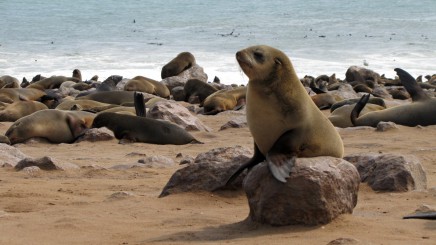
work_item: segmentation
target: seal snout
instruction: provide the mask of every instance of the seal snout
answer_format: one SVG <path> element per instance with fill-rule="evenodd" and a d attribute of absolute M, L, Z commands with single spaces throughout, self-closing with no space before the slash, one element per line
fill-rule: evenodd
<path fill-rule="evenodd" d="M 244 71 L 245 73 L 246 71 L 245 69 L 254 67 L 253 66 L 251 60 L 246 53 L 242 51 L 238 51 L 236 54 L 236 58 L 239 64 Z"/>

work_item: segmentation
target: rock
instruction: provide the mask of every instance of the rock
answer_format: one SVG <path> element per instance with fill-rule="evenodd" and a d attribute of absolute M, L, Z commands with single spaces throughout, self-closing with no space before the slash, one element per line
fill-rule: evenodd
<path fill-rule="evenodd" d="M 171 194 L 186 192 L 213 191 L 224 186 L 230 176 L 238 169 L 240 165 L 250 159 L 246 157 L 239 157 L 237 161 L 217 163 L 213 161 L 190 164 L 183 168 L 178 170 L 173 174 L 168 182 L 163 189 L 159 197 L 164 197 Z M 229 188 L 234 189 L 242 185 L 242 180 L 245 174 L 241 174 L 232 184 Z"/>
<path fill-rule="evenodd" d="M 378 85 L 376 85 L 374 89 L 372 91 L 372 95 L 374 95 L 376 97 L 380 97 L 384 99 L 392 99 L 392 95 L 382 86 Z"/>
<path fill-rule="evenodd" d="M 207 82 L 208 77 L 206 73 L 204 73 L 204 71 L 202 67 L 201 67 L 197 64 L 195 64 L 195 65 L 176 76 L 168 77 L 162 80 L 161 82 L 165 84 L 169 88 L 170 92 L 174 87 L 180 86 L 184 86 L 184 85 L 188 80 L 192 79 L 196 79 L 200 80 L 204 82 Z"/>
<path fill-rule="evenodd" d="M 345 76 L 345 80 L 348 82 L 358 81 L 359 82 L 365 82 L 366 80 L 370 80 L 375 82 L 375 84 L 379 82 L 381 78 L 379 74 L 369 69 L 361 67 L 355 66 L 350 66 L 347 70 Z"/>
<path fill-rule="evenodd" d="M 85 133 L 76 140 L 75 143 L 78 143 L 84 141 L 94 142 L 101 141 L 105 141 L 114 139 L 114 133 L 110 130 L 105 127 L 101 128 L 93 128 L 85 130 Z"/>
<path fill-rule="evenodd" d="M 35 166 L 29 166 L 31 167 L 26 167 L 21 170 L 21 171 L 26 173 L 32 176 L 33 176 L 40 172 L 42 170 L 39 167 Z"/>
<path fill-rule="evenodd" d="M 15 169 L 19 171 L 27 167 L 36 166 L 43 170 L 62 170 L 79 169 L 79 166 L 76 165 L 71 163 L 61 162 L 58 161 L 49 157 L 45 156 L 45 157 L 35 159 L 27 158 L 24 159 L 20 161 L 16 164 Z"/>
<path fill-rule="evenodd" d="M 415 156 L 409 155 L 380 154 L 374 153 L 361 153 L 359 154 L 354 154 L 344 157 L 344 159 L 354 164 L 359 172 L 360 176 L 362 182 L 366 182 L 373 190 L 380 191 L 398 191 L 421 190 L 425 190 L 427 185 L 426 174 L 419 160 Z"/>
<path fill-rule="evenodd" d="M 193 157 L 189 156 L 186 156 L 182 158 L 179 163 L 180 165 L 187 164 L 192 164 L 196 161 L 195 160 Z"/>
<path fill-rule="evenodd" d="M 116 192 L 110 195 L 107 199 L 107 201 L 110 201 L 123 200 L 127 198 L 132 197 L 135 195 L 129 192 L 123 191 L 120 192 Z"/>
<path fill-rule="evenodd" d="M 355 167 L 350 163 L 340 158 L 326 157 L 316 157 L 314 158 L 298 158 L 287 182 L 283 183 L 275 179 L 270 172 L 267 164 L 263 162 L 257 165 L 249 172 L 244 180 L 243 186 L 247 196 L 250 209 L 249 219 L 255 222 L 277 226 L 302 224 L 303 225 L 315 225 L 328 223 L 341 214 L 352 212 L 357 203 L 357 198 L 360 180 L 359 175 Z"/>
<path fill-rule="evenodd" d="M 224 130 L 230 128 L 243 128 L 247 127 L 247 122 L 246 117 L 245 117 L 241 116 L 243 117 L 238 117 L 233 119 L 229 121 L 225 124 L 221 126 L 220 130 Z"/>
<path fill-rule="evenodd" d="M 149 157 L 146 157 L 148 158 L 138 160 L 138 163 L 144 164 L 144 166 L 151 168 L 166 168 L 174 166 L 176 164 L 174 160 L 170 158 L 163 156 L 153 156 Z"/>
<path fill-rule="evenodd" d="M 174 87 L 171 91 L 172 96 L 173 94 L 173 99 L 176 101 L 184 101 L 185 97 L 184 87 L 182 86 L 176 86 L 178 87 Z"/>
<path fill-rule="evenodd" d="M 337 98 L 342 98 L 342 100 L 358 98 L 360 97 L 354 90 L 352 86 L 349 84 L 344 83 L 340 85 L 339 86 L 337 90 L 328 91 L 330 93 Z"/>
<path fill-rule="evenodd" d="M 349 245 L 358 244 L 360 243 L 359 240 L 358 240 L 351 238 L 340 238 L 336 239 L 328 243 L 327 245 Z"/>
<path fill-rule="evenodd" d="M 172 122 L 189 131 L 206 131 L 208 132 L 212 130 L 202 123 L 196 116 L 192 115 L 190 111 L 186 108 L 175 102 L 169 101 L 159 101 L 151 108 L 147 114 L 147 118 L 161 119 Z"/>
<path fill-rule="evenodd" d="M 398 129 L 397 125 L 393 122 L 380 122 L 377 124 L 376 131 L 381 132 L 390 131 L 388 130 Z"/>
<path fill-rule="evenodd" d="M 241 162 L 241 158 L 251 158 L 253 155 L 253 151 L 250 149 L 237 145 L 233 147 L 226 147 L 216 148 L 211 150 L 207 152 L 201 153 L 196 157 L 194 162 L 197 163 L 215 163 L 217 164 L 227 162 Z"/>
<path fill-rule="evenodd" d="M 24 159 L 29 157 L 16 148 L 12 146 L 10 146 L 6 144 L 0 144 L 0 153 L 1 151 L 0 158 L 0 166 L 4 167 L 8 166 L 9 167 L 15 167 L 19 161 L 23 160 Z"/>

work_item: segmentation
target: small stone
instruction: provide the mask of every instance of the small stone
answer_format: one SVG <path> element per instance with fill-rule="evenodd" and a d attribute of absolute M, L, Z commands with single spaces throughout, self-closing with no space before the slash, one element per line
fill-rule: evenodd
<path fill-rule="evenodd" d="M 377 124 L 376 131 L 381 132 L 390 131 L 388 130 L 398 129 L 397 125 L 393 122 L 380 122 Z"/>

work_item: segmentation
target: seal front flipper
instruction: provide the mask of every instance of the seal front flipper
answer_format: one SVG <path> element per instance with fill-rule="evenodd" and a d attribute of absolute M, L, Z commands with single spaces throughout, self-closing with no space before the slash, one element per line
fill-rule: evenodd
<path fill-rule="evenodd" d="M 290 173 L 295 164 L 296 159 L 296 155 L 290 155 L 279 153 L 268 153 L 266 159 L 266 161 L 268 165 L 270 171 L 275 178 L 281 182 L 285 183 L 288 181 L 286 180 L 290 175 Z"/>
<path fill-rule="evenodd" d="M 254 154 L 252 158 L 247 162 L 241 165 L 232 175 L 228 180 L 225 185 L 225 186 L 229 186 L 244 170 L 248 168 L 249 169 L 253 167 L 261 162 L 265 160 L 265 156 L 261 153 L 256 144 L 254 144 Z"/>
<path fill-rule="evenodd" d="M 423 90 L 412 76 L 407 72 L 399 68 L 395 68 L 394 70 L 397 74 L 400 79 L 400 80 L 404 87 L 410 95 L 412 99 L 412 101 L 425 100 L 430 99 L 430 98 Z"/>
<path fill-rule="evenodd" d="M 142 93 L 134 92 L 134 104 L 136 115 L 140 117 L 145 117 L 146 113 L 144 101 L 144 97 Z"/>
<path fill-rule="evenodd" d="M 363 109 L 367 103 L 370 97 L 370 94 L 365 94 L 367 95 L 363 95 L 359 101 L 357 102 L 350 115 L 350 118 L 353 125 L 355 126 L 359 126 L 357 125 L 356 125 L 356 121 L 360 113 Z"/>
<path fill-rule="evenodd" d="M 419 213 L 408 215 L 403 217 L 403 219 L 425 219 L 436 220 L 436 212 L 427 212 L 423 213 Z"/>

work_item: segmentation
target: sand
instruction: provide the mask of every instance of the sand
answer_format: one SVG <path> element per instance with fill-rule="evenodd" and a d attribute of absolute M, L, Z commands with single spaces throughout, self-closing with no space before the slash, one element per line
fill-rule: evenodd
<path fill-rule="evenodd" d="M 140 153 L 149 156 L 160 155 L 172 158 L 178 163 L 181 159 L 175 157 L 178 153 L 194 157 L 213 148 L 239 145 L 252 148 L 252 140 L 248 128 L 236 128 L 219 131 L 220 126 L 240 114 L 233 112 L 226 112 L 215 116 L 198 116 L 213 132 L 193 132 L 194 136 L 205 143 L 179 146 L 168 145 L 163 146 L 140 143 L 122 145 L 115 139 L 109 141 L 68 144 L 30 143 L 15 146 L 29 157 L 48 156 L 82 166 L 80 170 L 57 171 L 19 172 L 9 168 L 0 168 L 0 244 L 183 244 L 187 243 L 206 244 L 325 244 L 337 238 L 350 238 L 358 240 L 362 244 L 436 244 L 436 220 L 403 220 L 402 216 L 411 213 L 424 203 L 436 207 L 436 126 L 418 127 L 399 126 L 396 130 L 377 132 L 372 128 L 363 127 L 339 129 L 344 142 L 345 154 L 376 152 L 414 155 L 419 158 L 427 173 L 428 189 L 424 191 L 412 191 L 404 193 L 377 193 L 364 183 L 360 185 L 358 203 L 352 214 L 342 215 L 329 224 L 317 226 L 296 226 L 274 227 L 243 222 L 249 213 L 247 200 L 243 191 L 231 192 L 221 196 L 208 192 L 175 194 L 162 198 L 157 197 L 173 173 L 184 165 L 177 165 L 167 168 L 136 168 L 125 170 L 110 170 L 106 168 L 120 164 L 133 164 L 143 157 Z M 11 123 L 0 123 L 0 133 L 4 134 Z"/>

